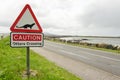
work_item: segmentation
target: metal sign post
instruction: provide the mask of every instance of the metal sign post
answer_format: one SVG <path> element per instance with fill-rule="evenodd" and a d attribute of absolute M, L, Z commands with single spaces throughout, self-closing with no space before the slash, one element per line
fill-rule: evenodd
<path fill-rule="evenodd" d="M 27 74 L 29 78 L 30 72 L 30 51 L 29 47 L 25 48 L 27 49 L 27 53 L 26 57 L 27 63 L 26 61 L 27 70 Z"/>
<path fill-rule="evenodd" d="M 10 41 L 11 39 L 10 44 L 10 46 L 13 47 L 26 47 L 26 68 L 27 66 L 26 70 L 26 74 L 28 77 L 29 80 L 30 72 L 30 47 L 43 47 L 44 43 L 44 36 L 42 32 L 42 29 L 35 15 L 34 14 L 34 13 L 31 8 L 29 4 L 26 4 L 25 6 L 15 21 L 10 28 L 10 29 L 12 32 L 10 34 Z"/>

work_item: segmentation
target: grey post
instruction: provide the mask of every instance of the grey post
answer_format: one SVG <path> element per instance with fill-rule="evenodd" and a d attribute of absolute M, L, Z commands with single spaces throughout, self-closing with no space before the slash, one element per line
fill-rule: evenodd
<path fill-rule="evenodd" d="M 27 49 L 27 56 L 26 54 L 27 66 L 26 64 L 27 68 L 27 74 L 29 77 L 30 73 L 30 50 L 28 46 Z"/>

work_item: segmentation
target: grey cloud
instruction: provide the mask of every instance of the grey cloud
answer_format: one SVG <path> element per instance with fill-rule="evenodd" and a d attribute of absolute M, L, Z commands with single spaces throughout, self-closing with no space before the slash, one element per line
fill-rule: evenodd
<path fill-rule="evenodd" d="M 109 27 L 120 28 L 119 25 L 120 27 L 120 22 L 119 24 L 120 18 L 120 5 L 119 4 L 115 4 L 118 2 L 114 2 L 117 0 L 113 1 L 113 3 L 109 3 L 109 1 L 107 1 L 107 2 L 103 4 L 99 4 L 99 3 L 93 5 L 93 4 L 88 7 L 88 9 L 86 9 L 86 11 L 84 15 L 80 15 L 78 18 L 78 22 L 79 22 L 85 27 L 91 27 L 89 26 L 94 25 L 96 27 Z"/>
<path fill-rule="evenodd" d="M 62 29 L 58 26 L 53 24 L 48 23 L 44 23 L 40 25 L 45 29 L 53 28 L 56 29 Z"/>
<path fill-rule="evenodd" d="M 9 21 L 5 22 L 7 21 L 0 21 L 0 26 L 9 27 L 12 25 Z"/>
<path fill-rule="evenodd" d="M 32 9 L 36 16 L 36 17 L 40 23 L 42 28 L 46 31 L 51 32 L 57 34 L 68 34 L 87 35 L 119 35 L 120 33 L 119 28 L 120 30 L 120 23 L 119 25 L 120 17 L 120 0 L 50 0 L 44 0 L 38 1 L 40 0 L 30 1 L 31 0 L 27 1 L 21 0 L 19 2 L 14 0 L 8 3 L 7 1 L 5 2 L 6 1 L 0 3 L 1 5 L 0 12 L 1 10 L 0 16 L 0 20 L 1 26 L 11 26 L 14 21 L 17 17 L 27 2 L 28 3 L 30 4 Z"/>

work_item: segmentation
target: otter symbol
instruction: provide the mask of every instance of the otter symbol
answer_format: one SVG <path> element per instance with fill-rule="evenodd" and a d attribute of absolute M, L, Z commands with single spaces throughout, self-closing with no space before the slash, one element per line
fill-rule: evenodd
<path fill-rule="evenodd" d="M 34 23 L 30 24 L 26 24 L 22 26 L 18 27 L 19 26 L 15 26 L 18 28 L 22 28 L 27 29 L 28 28 L 32 29 L 32 27 L 36 24 Z"/>

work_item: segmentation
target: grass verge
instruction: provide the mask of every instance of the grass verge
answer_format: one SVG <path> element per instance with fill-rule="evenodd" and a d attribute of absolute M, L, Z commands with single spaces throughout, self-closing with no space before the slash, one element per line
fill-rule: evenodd
<path fill-rule="evenodd" d="M 23 73 L 26 69 L 26 49 L 24 48 L 11 48 L 9 44 L 9 38 L 9 37 L 2 40 L 0 40 L 0 80 L 28 80 L 26 77 L 25 79 L 22 75 Z M 37 75 L 35 76 L 30 76 L 30 79 L 29 80 L 82 80 L 80 79 L 74 75 L 65 70 L 64 69 L 57 66 L 53 63 L 45 59 L 44 57 L 40 56 L 39 55 L 32 51 L 30 51 L 30 66 L 32 70 L 36 70 L 37 71 Z"/>

